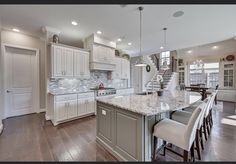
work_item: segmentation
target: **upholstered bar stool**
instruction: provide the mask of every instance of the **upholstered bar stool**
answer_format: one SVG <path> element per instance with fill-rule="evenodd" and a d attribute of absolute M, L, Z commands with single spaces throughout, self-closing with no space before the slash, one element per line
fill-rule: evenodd
<path fill-rule="evenodd" d="M 166 118 L 157 123 L 154 127 L 154 133 L 153 131 L 154 141 L 154 149 L 153 154 L 154 160 L 156 156 L 157 138 L 163 139 L 163 140 L 176 146 L 184 150 L 184 154 L 183 155 L 174 151 L 168 147 L 164 146 L 164 156 L 165 154 L 165 149 L 166 149 L 182 157 L 183 157 L 184 161 L 188 161 L 188 155 L 191 149 L 191 156 L 194 161 L 194 145 L 193 145 L 195 138 L 197 126 L 201 115 L 202 109 L 203 108 L 197 107 L 192 114 L 189 120 L 187 125 L 178 122 L 170 119 Z"/>
<path fill-rule="evenodd" d="M 202 131 L 203 125 L 203 121 L 205 113 L 211 99 L 209 96 L 208 98 L 203 101 L 199 106 L 199 108 L 203 109 L 202 114 L 201 112 L 200 120 L 199 120 L 196 132 L 196 138 L 195 142 L 196 144 L 196 148 L 199 160 L 201 160 L 200 145 L 201 143 L 202 150 L 204 149 L 203 142 Z M 187 125 L 189 120 L 190 119 L 192 114 L 191 112 L 183 111 L 177 111 L 173 113 L 172 112 L 171 118 L 172 120 L 177 121 L 179 122 Z"/>

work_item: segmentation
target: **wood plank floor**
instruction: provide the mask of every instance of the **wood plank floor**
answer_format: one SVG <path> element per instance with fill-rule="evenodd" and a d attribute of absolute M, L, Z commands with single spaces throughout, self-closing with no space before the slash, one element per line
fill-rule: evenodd
<path fill-rule="evenodd" d="M 50 121 L 44 121 L 44 113 L 34 114 L 11 118 L 4 120 L 4 130 L 0 137 L 0 161 L 116 161 L 116 159 L 98 144 L 96 142 L 96 117 L 92 116 L 62 124 L 56 127 L 53 126 Z M 235 111 L 236 105 L 232 103 L 223 102 L 225 103 L 220 103 L 214 108 L 217 110 L 213 114 L 214 123 L 210 138 L 208 140 L 205 144 L 205 149 L 202 153 L 203 161 L 236 161 L 236 115 Z M 182 159 L 167 151 L 165 158 L 164 156 L 158 155 L 157 160 L 164 161 L 178 161 Z"/>

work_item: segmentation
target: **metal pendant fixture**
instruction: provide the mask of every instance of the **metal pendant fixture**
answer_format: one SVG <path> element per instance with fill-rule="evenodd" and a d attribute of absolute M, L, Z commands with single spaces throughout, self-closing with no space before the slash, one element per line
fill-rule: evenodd
<path fill-rule="evenodd" d="M 141 55 L 140 60 L 138 60 L 136 64 L 135 65 L 135 66 L 142 67 L 146 67 L 147 65 L 144 61 L 142 53 L 142 11 L 144 8 L 140 6 L 138 9 L 139 9 L 140 13 L 140 55 L 139 53 L 140 57 Z"/>
<path fill-rule="evenodd" d="M 165 28 L 167 27 L 163 28 L 164 34 L 164 52 L 168 51 L 166 49 L 166 32 L 167 28 Z M 162 63 L 161 68 L 162 70 L 166 70 L 170 69 L 168 65 L 167 66 L 167 61 L 166 60 Z"/>

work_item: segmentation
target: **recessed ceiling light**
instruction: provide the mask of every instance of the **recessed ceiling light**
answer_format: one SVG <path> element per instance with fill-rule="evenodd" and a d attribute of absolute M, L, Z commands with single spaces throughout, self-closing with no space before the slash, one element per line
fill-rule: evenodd
<path fill-rule="evenodd" d="M 11 29 L 15 32 L 20 32 L 20 30 L 16 28 Z"/>
<path fill-rule="evenodd" d="M 161 45 L 160 49 L 164 49 L 163 45 L 162 47 Z"/>
<path fill-rule="evenodd" d="M 111 42 L 109 43 L 114 44 L 116 43 L 111 41 Z"/>
<path fill-rule="evenodd" d="M 102 34 L 102 32 L 98 30 L 97 33 L 98 34 Z"/>
<path fill-rule="evenodd" d="M 73 24 L 71 25 L 77 26 L 79 24 L 75 21 L 70 22 Z"/>
<path fill-rule="evenodd" d="M 128 44 L 129 46 L 133 44 L 131 43 L 130 41 Z"/>
<path fill-rule="evenodd" d="M 180 17 L 184 15 L 184 12 L 182 11 L 176 11 L 173 15 L 173 17 Z"/>
<path fill-rule="evenodd" d="M 117 41 L 120 42 L 123 40 L 120 38 L 118 38 Z"/>
<path fill-rule="evenodd" d="M 218 48 L 218 46 L 214 46 L 211 48 L 216 49 Z"/>
<path fill-rule="evenodd" d="M 186 52 L 191 53 L 193 52 L 190 50 Z"/>

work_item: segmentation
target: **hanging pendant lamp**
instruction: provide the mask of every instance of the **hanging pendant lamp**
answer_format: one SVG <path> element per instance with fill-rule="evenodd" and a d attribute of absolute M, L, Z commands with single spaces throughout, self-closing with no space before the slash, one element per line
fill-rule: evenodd
<path fill-rule="evenodd" d="M 167 66 L 167 61 L 165 60 L 162 64 L 161 66 L 161 70 L 166 70 L 170 69 L 168 65 Z M 166 52 L 166 32 L 167 28 L 163 28 L 164 34 L 164 52 Z"/>
<path fill-rule="evenodd" d="M 140 13 L 140 53 L 139 51 L 140 54 L 138 55 L 142 56 L 140 58 L 135 65 L 135 66 L 142 67 L 146 67 L 147 65 L 144 61 L 142 53 L 142 10 L 145 8 L 142 7 L 137 8 L 139 9 Z"/>

